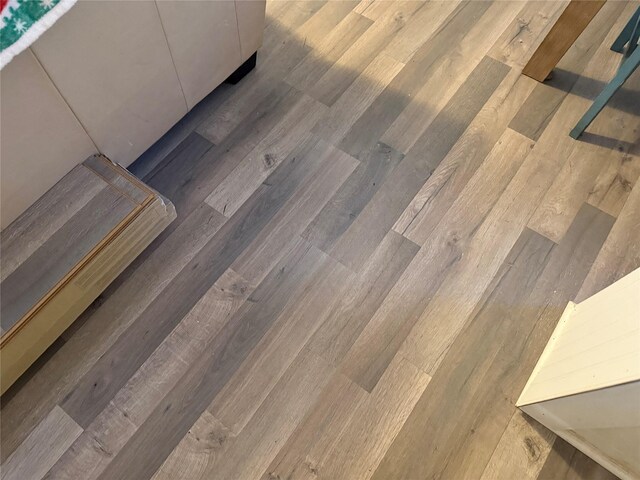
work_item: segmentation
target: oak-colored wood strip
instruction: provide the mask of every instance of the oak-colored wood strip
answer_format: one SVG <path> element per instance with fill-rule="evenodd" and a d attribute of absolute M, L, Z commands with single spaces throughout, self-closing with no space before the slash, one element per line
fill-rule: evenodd
<path fill-rule="evenodd" d="M 546 37 L 523 69 L 524 74 L 540 82 L 545 80 L 559 61 L 606 2 L 602 0 L 571 0 Z"/>

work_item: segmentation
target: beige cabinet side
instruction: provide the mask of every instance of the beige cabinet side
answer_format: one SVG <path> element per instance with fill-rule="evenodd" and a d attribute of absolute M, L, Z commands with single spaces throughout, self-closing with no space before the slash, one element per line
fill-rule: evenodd
<path fill-rule="evenodd" d="M 126 166 L 134 160 L 182 117 L 188 110 L 172 60 L 156 5 L 153 0 L 141 0 L 126 2 L 99 1 L 79 2 L 37 41 L 32 46 L 33 51 L 58 89 L 101 152 L 113 160 Z"/>
<path fill-rule="evenodd" d="M 97 153 L 94 145 L 30 50 L 27 49 L 13 59 L 0 73 L 0 124 L 2 140 L 0 144 L 0 206 L 1 228 L 5 228 L 60 179 L 91 154 Z"/>
<path fill-rule="evenodd" d="M 266 0 L 237 0 L 235 1 L 242 56 L 242 61 L 248 59 L 253 53 L 257 51 L 262 44 L 265 19 Z"/>
<path fill-rule="evenodd" d="M 640 381 L 523 406 L 522 410 L 622 479 L 635 479 L 640 477 Z"/>
<path fill-rule="evenodd" d="M 217 1 L 195 1 L 164 0 L 156 2 L 175 66 L 189 109 L 193 107 L 223 81 L 242 63 L 235 7 L 234 2 L 229 0 Z"/>

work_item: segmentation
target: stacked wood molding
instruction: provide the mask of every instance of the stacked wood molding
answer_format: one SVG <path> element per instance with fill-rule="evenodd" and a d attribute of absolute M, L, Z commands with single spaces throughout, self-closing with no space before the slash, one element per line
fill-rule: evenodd
<path fill-rule="evenodd" d="M 15 381 L 139 254 L 176 216 L 173 205 L 120 166 L 101 155 L 94 155 L 69 173 L 0 234 L 1 259 L 0 346 L 0 392 L 4 393 Z"/>

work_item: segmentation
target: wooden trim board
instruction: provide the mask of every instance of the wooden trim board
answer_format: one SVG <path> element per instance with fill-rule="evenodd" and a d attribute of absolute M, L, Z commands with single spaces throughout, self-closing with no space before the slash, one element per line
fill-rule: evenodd
<path fill-rule="evenodd" d="M 131 201 L 133 208 L 71 268 L 62 274 L 57 282 L 40 299 L 34 298 L 34 303 L 22 317 L 5 332 L 0 339 L 0 394 L 4 392 L 93 301 L 120 272 L 176 217 L 174 206 L 134 177 L 123 168 L 113 163 L 103 156 L 93 156 L 78 168 L 86 168 L 102 178 L 111 189 Z M 1 285 L 10 290 L 12 278 L 10 274 Z M 47 241 L 55 236 L 51 235 L 40 247 L 47 254 Z M 23 233 L 25 243 L 29 242 L 29 231 Z"/>

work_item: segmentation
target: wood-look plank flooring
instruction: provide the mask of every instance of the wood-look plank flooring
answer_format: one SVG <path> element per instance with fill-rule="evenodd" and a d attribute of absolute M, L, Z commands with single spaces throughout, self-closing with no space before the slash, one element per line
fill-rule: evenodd
<path fill-rule="evenodd" d="M 633 76 L 577 143 L 567 134 L 616 69 L 620 57 L 607 48 L 639 3 L 607 2 L 561 62 L 552 81 L 541 85 L 520 73 L 567 1 L 268 1 L 264 43 L 255 70 L 236 86 L 224 85 L 212 93 L 130 168 L 174 202 L 179 217 L 1 399 L 2 478 L 179 480 L 392 479 L 610 479 L 614 476 L 513 407 L 568 300 L 583 300 L 640 266 L 640 105 L 640 76 Z"/>

